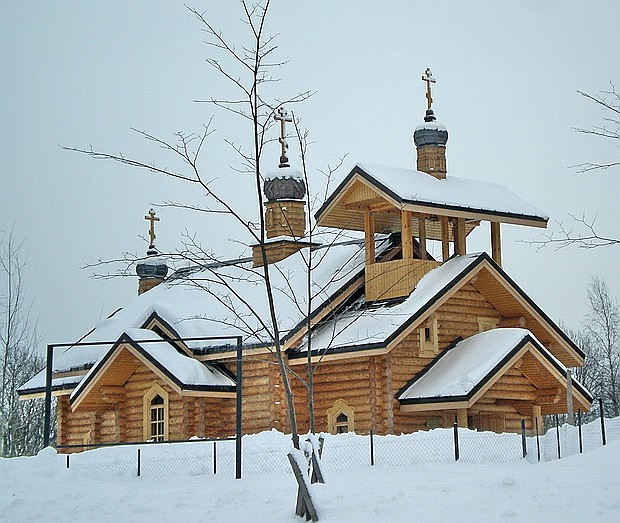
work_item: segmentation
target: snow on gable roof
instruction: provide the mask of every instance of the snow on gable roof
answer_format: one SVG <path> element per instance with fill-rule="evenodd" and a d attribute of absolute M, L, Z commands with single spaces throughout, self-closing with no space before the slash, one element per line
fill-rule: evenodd
<path fill-rule="evenodd" d="M 462 397 L 466 396 L 516 347 L 527 337 L 535 338 L 528 330 L 517 328 L 502 328 L 491 330 L 474 335 L 458 343 L 451 349 L 445 351 L 427 371 L 398 395 L 397 400 Z"/>
<path fill-rule="evenodd" d="M 127 329 L 113 347 L 109 348 L 107 352 L 89 371 L 71 395 L 70 399 L 73 401 L 97 375 L 101 369 L 122 343 L 128 343 L 151 363 L 164 373 L 180 388 L 194 390 L 199 389 L 209 390 L 207 389 L 234 391 L 235 383 L 229 376 L 211 365 L 202 363 L 186 355 L 182 354 L 168 342 L 164 340 L 155 332 L 145 329 Z M 139 342 L 147 339 L 146 343 Z"/>
<path fill-rule="evenodd" d="M 403 301 L 395 304 L 385 303 L 370 307 L 355 308 L 338 315 L 334 318 L 321 324 L 314 329 L 312 339 L 312 351 L 319 353 L 329 349 L 331 354 L 347 350 L 371 348 L 375 346 L 384 346 L 394 336 L 413 318 L 421 314 L 456 280 L 475 265 L 488 257 L 484 252 L 454 257 L 426 274 L 420 281 L 411 294 Z M 290 357 L 301 357 L 305 352 L 305 344 Z"/>
<path fill-rule="evenodd" d="M 559 371 L 562 376 L 566 376 L 566 367 L 545 348 L 529 330 L 518 328 L 500 328 L 479 333 L 459 342 L 453 347 L 445 351 L 422 372 L 406 385 L 396 396 L 403 404 L 461 400 L 469 399 L 513 357 L 528 342 Z M 574 387 L 591 402 L 591 395 L 578 381 L 574 380 Z"/>
<path fill-rule="evenodd" d="M 466 211 L 494 215 L 516 220 L 527 220 L 529 224 L 545 227 L 548 219 L 547 214 L 515 195 L 505 187 L 497 184 L 448 175 L 445 179 L 439 179 L 425 173 L 411 169 L 397 168 L 373 164 L 357 164 L 341 184 L 326 201 L 315 215 L 319 222 L 322 215 L 352 177 L 358 174 L 375 185 L 397 201 L 429 207 Z"/>
<path fill-rule="evenodd" d="M 53 369 L 55 373 L 79 369 L 81 375 L 71 378 L 71 383 L 60 383 L 65 378 L 53 378 L 54 387 L 71 388 L 82 379 L 86 371 L 102 358 L 127 329 L 142 328 L 155 313 L 182 338 L 243 335 L 245 345 L 271 342 L 259 321 L 250 315 L 248 307 L 258 310 L 263 318 L 267 317 L 267 303 L 261 268 L 252 269 L 250 261 L 220 266 L 208 269 L 187 271 L 186 275 L 171 279 L 138 296 L 127 306 L 101 322 L 79 341 L 96 343 L 109 342 L 109 345 L 78 346 L 65 349 L 58 349 L 54 352 Z M 350 240 L 340 235 L 322 236 L 318 235 L 312 240 L 324 241 L 324 247 L 313 250 L 312 290 L 313 294 L 312 310 L 316 311 L 349 280 L 363 269 L 364 261 L 363 240 Z M 280 330 L 282 337 L 300 323 L 306 312 L 306 261 L 309 249 L 304 249 L 270 266 Z M 39 392 L 46 386 L 44 369 L 20 388 L 20 394 Z M 384 235 L 377 242 L 377 253 L 391 244 Z M 207 342 L 187 342 L 188 346 L 199 350 Z M 210 346 L 222 345 L 230 342 L 210 342 Z M 230 286 L 239 298 L 235 297 L 226 285 Z M 236 317 L 237 312 L 242 318 Z"/>

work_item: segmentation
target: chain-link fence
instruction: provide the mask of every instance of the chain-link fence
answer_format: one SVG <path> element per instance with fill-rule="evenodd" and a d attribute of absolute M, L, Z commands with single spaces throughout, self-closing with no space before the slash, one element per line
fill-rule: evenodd
<path fill-rule="evenodd" d="M 526 434 L 524 427 L 521 434 L 481 432 L 460 428 L 440 429 L 397 436 L 356 435 L 352 433 L 336 435 L 324 434 L 321 464 L 323 471 L 341 470 L 364 466 L 410 466 L 422 463 L 460 461 L 471 463 L 493 462 L 498 463 L 520 460 L 525 457 L 531 462 L 548 461 L 599 448 L 605 443 L 620 438 L 620 418 L 602 420 L 598 419 L 582 426 L 579 422 L 575 426 L 558 424 L 543 435 Z M 109 446 L 92 451 L 62 456 L 63 462 L 71 470 L 89 477 L 104 478 L 143 476 L 149 477 L 221 475 L 235 477 L 235 439 L 218 440 L 192 440 L 185 442 Z M 242 451 L 242 475 L 259 475 L 292 472 L 286 455 L 290 445 L 290 438 L 276 431 L 244 437 Z"/>

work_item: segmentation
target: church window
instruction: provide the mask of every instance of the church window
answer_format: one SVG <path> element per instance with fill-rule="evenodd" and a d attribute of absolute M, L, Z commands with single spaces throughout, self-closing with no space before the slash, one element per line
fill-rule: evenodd
<path fill-rule="evenodd" d="M 151 401 L 150 412 L 151 416 L 150 427 L 150 439 L 157 441 L 164 441 L 165 435 L 165 417 L 164 400 L 160 395 L 156 395 Z"/>
<path fill-rule="evenodd" d="M 430 318 L 424 325 L 419 328 L 419 335 L 420 357 L 434 357 L 438 352 L 438 324 L 436 318 Z"/>
<path fill-rule="evenodd" d="M 143 401 L 144 420 L 143 421 L 143 436 L 144 440 L 165 441 L 169 440 L 169 421 L 168 394 L 159 384 L 154 384 L 147 392 L 144 396 Z"/>
<path fill-rule="evenodd" d="M 335 402 L 333 407 L 327 410 L 328 424 L 328 429 L 330 433 L 337 434 L 351 432 L 355 430 L 354 421 L 354 410 L 350 407 L 341 398 Z"/>

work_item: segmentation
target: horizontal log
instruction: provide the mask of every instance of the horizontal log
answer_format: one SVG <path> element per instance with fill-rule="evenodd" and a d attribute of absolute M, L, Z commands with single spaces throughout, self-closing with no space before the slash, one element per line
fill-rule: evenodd
<path fill-rule="evenodd" d="M 533 401 L 537 397 L 535 392 L 522 391 L 524 392 L 493 390 L 491 389 L 485 393 L 485 396 L 498 399 L 512 399 L 528 401 Z"/>

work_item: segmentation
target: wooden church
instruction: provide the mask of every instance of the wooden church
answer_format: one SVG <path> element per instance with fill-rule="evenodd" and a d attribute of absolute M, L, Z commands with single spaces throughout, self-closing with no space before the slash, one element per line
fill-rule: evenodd
<path fill-rule="evenodd" d="M 397 434 L 450 426 L 457 418 L 459 426 L 484 431 L 518 431 L 524 417 L 528 431 L 542 425 L 542 415 L 567 412 L 567 389 L 577 410 L 588 411 L 593 397 L 575 380 L 569 382 L 567 368 L 582 366 L 584 354 L 502 269 L 501 223 L 546 228 L 548 216 L 501 186 L 454 176 L 446 163 L 447 130 L 434 118 L 430 84 L 435 81 L 427 68 L 422 80 L 427 82 L 427 112 L 412 136 L 417 150 L 417 169 L 357 164 L 313 216 L 322 232 L 308 238 L 304 178 L 287 164 L 284 135 L 280 167 L 264 179 L 267 262 L 278 316 L 277 321 L 292 387 L 300 432 L 309 430 L 306 386 L 308 351 L 314 366 L 315 427 L 316 431 Z M 154 213 L 150 213 L 152 243 L 144 261 L 138 264 L 139 294 L 136 300 L 111 315 L 80 339 L 81 344 L 54 355 L 52 390 L 57 399 L 57 445 L 86 444 L 231 436 L 235 431 L 235 348 L 226 342 L 182 341 L 207 336 L 243 335 L 243 429 L 246 434 L 272 429 L 290 431 L 283 384 L 274 358 L 263 278 L 266 269 L 260 246 L 254 246 L 252 256 L 223 263 L 205 263 L 168 273 L 167 265 L 154 246 Z M 484 221 L 490 222 L 490 254 L 467 251 L 467 236 Z M 43 371 L 20 388 L 21 398 L 42 397 L 46 385 Z M 313 261 L 308 299 L 308 260 Z M 285 112 L 277 114 L 284 128 Z"/>

